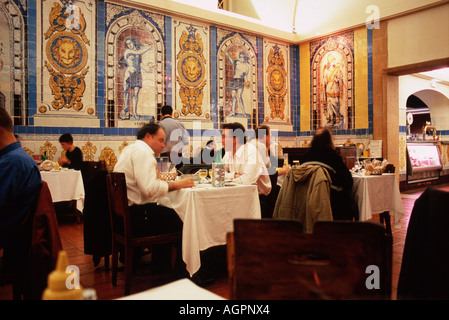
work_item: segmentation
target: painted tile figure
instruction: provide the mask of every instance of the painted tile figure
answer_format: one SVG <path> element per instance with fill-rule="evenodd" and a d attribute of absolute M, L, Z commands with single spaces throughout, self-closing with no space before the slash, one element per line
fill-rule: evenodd
<path fill-rule="evenodd" d="M 342 72 L 340 67 L 340 63 L 335 56 L 331 52 L 327 56 L 327 62 L 323 70 L 323 105 L 326 115 L 327 122 L 326 126 L 334 126 L 338 127 L 342 122 L 344 117 L 340 112 L 340 100 L 344 86 L 344 80 Z"/>
<path fill-rule="evenodd" d="M 238 59 L 234 59 L 230 56 L 228 52 L 225 53 L 227 58 L 228 58 L 234 69 L 234 73 L 233 77 L 229 82 L 226 88 L 227 92 L 231 91 L 232 97 L 232 115 L 236 115 L 238 108 L 237 110 L 238 105 L 245 116 L 247 113 L 245 109 L 243 97 L 243 93 L 244 89 L 250 87 L 250 83 L 248 77 L 250 73 L 251 68 L 248 55 L 244 51 L 240 51 L 238 55 Z"/>
<path fill-rule="evenodd" d="M 126 48 L 121 59 L 118 64 L 120 69 L 124 69 L 123 84 L 124 104 L 124 108 L 121 112 L 119 118 L 122 120 L 128 120 L 132 117 L 135 121 L 140 119 L 137 110 L 139 94 L 142 87 L 142 70 L 148 73 L 152 71 L 148 69 L 142 64 L 142 55 L 151 49 L 152 45 L 141 44 L 138 40 L 130 37 L 125 40 Z M 132 115 L 130 113 L 130 101 L 131 99 Z M 131 96 L 129 95 L 131 90 Z"/>

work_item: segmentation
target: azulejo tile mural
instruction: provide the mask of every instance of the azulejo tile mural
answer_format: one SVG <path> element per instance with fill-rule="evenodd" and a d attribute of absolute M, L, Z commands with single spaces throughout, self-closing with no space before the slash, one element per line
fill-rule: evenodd
<path fill-rule="evenodd" d="M 222 111 L 225 122 L 242 122 L 246 128 L 248 124 L 254 123 L 253 119 L 257 112 L 257 98 L 258 94 L 257 81 L 257 76 L 258 64 L 256 52 L 256 41 L 255 37 L 220 29 L 218 29 L 218 35 L 217 44 L 218 48 L 217 55 L 217 67 L 218 79 L 217 83 L 218 99 L 218 103 Z"/>
<path fill-rule="evenodd" d="M 107 116 L 109 125 L 116 127 L 138 127 L 147 122 L 156 118 L 158 105 L 164 104 L 164 76 L 165 72 L 164 59 L 165 46 L 163 37 L 164 21 L 162 15 L 152 14 L 144 11 L 107 3 L 106 59 L 107 93 Z"/>
<path fill-rule="evenodd" d="M 291 112 L 290 97 L 291 93 L 289 73 L 289 46 L 266 40 L 264 43 L 264 104 L 266 106 L 264 109 L 264 122 L 269 123 L 273 126 L 285 129 L 292 126 L 291 121 Z"/>
<path fill-rule="evenodd" d="M 38 36 L 37 44 L 44 49 L 36 54 L 39 59 L 34 60 L 36 70 L 42 71 L 36 76 L 37 91 L 38 95 L 36 101 L 38 105 L 37 113 L 34 119 L 37 125 L 63 124 L 66 117 L 74 116 L 78 118 L 79 124 L 83 123 L 81 119 L 88 119 L 96 116 L 96 108 L 95 97 L 96 87 L 95 46 L 91 46 L 95 41 L 95 23 L 96 19 L 94 2 L 85 3 L 81 1 L 65 1 L 56 2 L 36 2 L 37 8 L 44 18 L 36 31 Z"/>
<path fill-rule="evenodd" d="M 176 55 L 176 65 L 174 71 L 176 80 L 175 87 L 176 107 L 173 115 L 175 118 L 200 120 L 198 119 L 210 120 L 210 85 L 209 81 L 210 77 L 209 66 L 210 62 L 206 57 L 210 57 L 209 48 L 209 27 L 188 22 L 177 20 L 173 20 L 174 39 L 175 44 L 174 48 Z"/>
<path fill-rule="evenodd" d="M 353 30 L 342 34 L 333 36 L 315 41 L 310 43 L 311 75 L 311 92 L 312 96 L 311 107 L 311 128 L 314 130 L 322 126 L 328 126 L 337 129 L 354 129 L 354 84 L 353 86 L 354 73 Z"/>
<path fill-rule="evenodd" d="M 0 106 L 6 109 L 14 118 L 16 132 L 22 137 L 22 144 L 31 155 L 45 151 L 56 160 L 61 152 L 57 138 L 63 133 L 70 132 L 83 151 L 85 160 L 107 160 L 109 167 L 113 165 L 124 147 L 135 140 L 136 128 L 149 121 L 158 120 L 161 106 L 170 103 L 174 108 L 176 117 L 185 124 L 190 134 L 220 127 L 222 122 L 240 122 L 248 129 L 265 122 L 278 132 L 279 144 L 284 146 L 305 145 L 316 127 L 327 125 L 336 129 L 337 142 L 365 142 L 372 133 L 372 63 L 370 54 L 371 38 L 368 31 L 363 28 L 332 35 L 301 44 L 287 43 L 257 34 L 249 34 L 236 28 L 213 25 L 210 20 L 194 19 L 182 15 L 174 16 L 162 9 L 155 10 L 124 1 L 56 0 L 36 1 L 14 0 L 0 0 Z M 446 164 L 448 149 L 443 145 L 442 153 Z M 192 124 L 197 121 L 202 124 L 200 131 Z M 401 161 L 401 171 L 406 166 Z"/>

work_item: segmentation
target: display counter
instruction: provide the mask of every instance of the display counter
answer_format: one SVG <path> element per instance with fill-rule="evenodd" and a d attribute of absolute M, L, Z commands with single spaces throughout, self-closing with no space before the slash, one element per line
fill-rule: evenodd
<path fill-rule="evenodd" d="M 414 142 L 412 143 L 407 143 L 407 183 L 413 183 L 439 179 L 439 173 L 443 166 L 441 161 L 439 148 L 437 142 Z"/>

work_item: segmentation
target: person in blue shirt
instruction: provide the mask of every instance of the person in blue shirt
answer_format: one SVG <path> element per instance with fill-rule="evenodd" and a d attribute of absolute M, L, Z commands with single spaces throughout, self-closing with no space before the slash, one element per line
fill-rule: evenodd
<path fill-rule="evenodd" d="M 21 143 L 16 138 L 13 131 L 13 124 L 11 118 L 4 108 L 0 108 L 0 247 L 5 247 L 16 231 L 18 226 L 34 206 L 39 195 L 42 184 L 41 176 L 35 160 L 21 147 Z"/>

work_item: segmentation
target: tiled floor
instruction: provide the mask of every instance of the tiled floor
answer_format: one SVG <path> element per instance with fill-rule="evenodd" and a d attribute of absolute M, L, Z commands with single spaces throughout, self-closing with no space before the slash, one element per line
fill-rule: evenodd
<path fill-rule="evenodd" d="M 60 221 L 60 234 L 62 239 L 64 250 L 67 252 L 70 264 L 78 266 L 80 270 L 81 278 L 80 280 L 83 287 L 92 287 L 96 290 L 98 298 L 106 300 L 118 298 L 123 296 L 124 284 L 123 271 L 118 273 L 118 286 L 114 287 L 111 283 L 110 272 L 105 270 L 103 261 L 95 268 L 92 261 L 92 256 L 84 254 L 83 229 L 83 224 L 65 219 L 66 221 Z M 415 201 L 425 189 L 423 188 L 408 191 L 401 193 L 405 214 L 401 221 L 401 228 L 397 229 L 392 226 L 393 236 L 392 299 L 396 299 L 396 291 L 400 270 L 403 250 L 409 218 Z M 160 281 L 156 282 L 149 279 L 147 268 L 139 268 L 133 279 L 132 294 L 144 290 L 164 283 Z M 222 273 L 217 276 L 214 284 L 205 288 L 225 298 L 229 298 L 229 285 L 226 273 Z M 6 300 L 11 299 L 11 286 L 4 286 L 0 288 L 0 300 Z M 449 191 L 449 184 L 436 186 L 446 191 Z M 379 221 L 379 216 L 375 215 L 372 220 Z"/>

